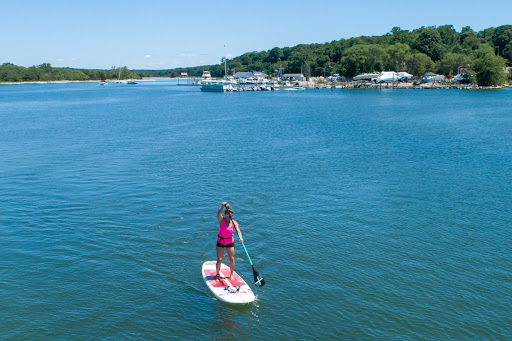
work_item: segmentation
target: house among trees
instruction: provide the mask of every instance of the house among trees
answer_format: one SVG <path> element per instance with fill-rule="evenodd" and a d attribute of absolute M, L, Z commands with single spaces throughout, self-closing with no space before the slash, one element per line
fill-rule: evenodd
<path fill-rule="evenodd" d="M 292 81 L 304 81 L 306 80 L 305 76 L 301 73 L 286 73 L 288 74 L 284 74 L 282 77 L 283 80 Z"/>
<path fill-rule="evenodd" d="M 512 67 L 507 67 L 506 66 L 505 71 L 507 75 L 507 79 L 510 79 L 508 80 L 512 79 Z"/>

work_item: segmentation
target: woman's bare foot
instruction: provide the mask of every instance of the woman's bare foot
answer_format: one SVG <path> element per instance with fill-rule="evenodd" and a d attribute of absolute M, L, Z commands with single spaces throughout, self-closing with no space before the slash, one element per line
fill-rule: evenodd
<path fill-rule="evenodd" d="M 230 280 L 234 280 L 235 279 L 233 273 L 231 273 L 230 278 Z"/>

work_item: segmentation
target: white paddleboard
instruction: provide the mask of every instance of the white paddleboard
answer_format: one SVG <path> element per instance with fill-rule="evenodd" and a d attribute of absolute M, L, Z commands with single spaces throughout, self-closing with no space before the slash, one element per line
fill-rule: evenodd
<path fill-rule="evenodd" d="M 206 261 L 202 267 L 202 275 L 206 285 L 217 298 L 222 301 L 228 303 L 246 304 L 254 301 L 255 299 L 254 293 L 244 280 L 234 271 L 234 280 L 230 280 L 230 270 L 228 266 L 222 263 L 221 265 L 220 278 L 218 281 L 216 278 L 216 261 Z"/>

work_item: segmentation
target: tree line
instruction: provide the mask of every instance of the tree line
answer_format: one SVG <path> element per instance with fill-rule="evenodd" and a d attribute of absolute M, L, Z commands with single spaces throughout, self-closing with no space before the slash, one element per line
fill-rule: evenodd
<path fill-rule="evenodd" d="M 473 30 L 468 26 L 457 32 L 451 24 L 437 27 L 423 27 L 410 31 L 395 27 L 387 34 L 380 36 L 364 36 L 340 40 L 322 44 L 302 44 L 294 47 L 274 48 L 267 51 L 249 52 L 227 61 L 228 73 L 243 71 L 261 71 L 274 76 L 280 73 L 302 73 L 307 77 L 329 76 L 335 74 L 348 77 L 352 77 L 358 74 L 385 71 L 405 71 L 415 76 L 421 77 L 428 72 L 443 74 L 449 78 L 457 74 L 461 66 L 465 77 L 472 82 L 476 82 L 480 85 L 502 85 L 507 78 L 503 70 L 506 65 L 512 65 L 512 25 L 506 25 L 495 28 L 491 27 L 478 32 Z M 179 76 L 181 72 L 187 72 L 189 76 L 201 76 L 203 70 L 209 70 L 214 77 L 224 76 L 224 63 L 219 64 L 166 70 L 147 70 L 140 73 L 149 76 Z"/>
<path fill-rule="evenodd" d="M 43 81 L 59 81 L 63 80 L 76 81 L 100 80 L 115 79 L 138 79 L 142 77 L 138 74 L 131 71 L 126 67 L 118 68 L 113 67 L 109 70 L 93 70 L 83 69 L 61 68 L 54 68 L 48 63 L 44 63 L 38 66 L 26 67 L 17 66 L 11 63 L 5 63 L 0 66 L 0 82 L 20 82 Z"/>
<path fill-rule="evenodd" d="M 410 31 L 395 27 L 387 34 L 380 36 L 364 36 L 340 40 L 322 44 L 302 44 L 294 47 L 274 48 L 267 51 L 249 52 L 227 61 L 228 74 L 243 71 L 260 71 L 273 76 L 284 73 L 302 73 L 307 77 L 329 76 L 335 74 L 347 77 L 352 77 L 358 74 L 385 71 L 405 71 L 419 78 L 429 71 L 442 74 L 450 78 L 461 70 L 467 81 L 486 86 L 491 85 L 502 85 L 506 80 L 507 75 L 503 72 L 504 66 L 512 66 L 512 25 L 505 25 L 476 32 L 468 26 L 457 32 L 451 24 L 437 27 L 423 27 Z M 55 68 L 47 63 L 27 68 L 5 63 L 0 66 L 0 82 L 75 80 L 89 80 L 118 79 L 119 67 L 108 70 L 94 70 L 63 68 Z M 204 70 L 209 70 L 214 77 L 223 77 L 225 72 L 224 59 L 220 64 L 162 70 L 129 70 L 125 67 L 121 69 L 121 78 L 139 78 L 143 76 L 164 77 L 177 77 L 184 71 L 190 76 L 200 77 Z"/>

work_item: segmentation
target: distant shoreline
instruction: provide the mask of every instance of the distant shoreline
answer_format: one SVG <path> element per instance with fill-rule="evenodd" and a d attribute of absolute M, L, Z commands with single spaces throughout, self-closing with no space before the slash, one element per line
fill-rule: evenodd
<path fill-rule="evenodd" d="M 11 85 L 34 84 L 58 84 L 79 83 L 98 83 L 101 81 L 99 80 L 81 80 L 77 81 L 71 80 L 60 80 L 58 81 L 33 81 L 11 82 L 0 82 L 0 85 Z M 136 82 L 150 81 L 153 79 L 166 79 L 166 78 L 170 79 L 172 78 L 164 77 L 149 77 L 151 78 L 135 79 Z M 115 79 L 108 79 L 105 81 L 110 82 L 115 82 L 119 80 Z M 129 81 L 125 79 L 123 80 L 120 81 Z"/>
<path fill-rule="evenodd" d="M 340 89 L 421 89 L 454 90 L 454 89 L 467 90 L 490 90 L 512 88 L 512 85 L 494 86 L 482 86 L 467 84 L 469 85 L 453 84 L 439 84 L 427 83 L 416 85 L 412 83 L 402 83 L 394 84 L 391 82 L 385 85 L 366 82 L 341 82 L 333 84 L 329 82 L 300 81 L 299 84 L 309 89 L 322 89 L 320 88 Z M 0 85 L 47 84 L 61 84 L 84 83 L 99 83 L 99 80 L 81 80 L 77 81 L 71 80 L 60 80 L 58 81 L 33 81 L 11 82 L 0 82 Z M 165 79 L 173 80 L 184 79 L 180 77 L 144 77 L 141 79 L 136 79 L 137 82 L 144 82 Z M 106 82 L 117 82 L 117 79 L 107 79 Z"/>
<path fill-rule="evenodd" d="M 12 82 L 0 82 L 0 85 L 13 85 L 32 84 L 58 84 L 77 83 L 81 83 L 100 82 L 97 80 L 87 80 L 79 81 L 64 80 L 60 81 L 32 81 Z"/>
<path fill-rule="evenodd" d="M 474 84 L 460 84 L 438 83 L 427 83 L 415 84 L 411 82 L 399 83 L 395 83 L 391 82 L 387 83 L 381 83 L 361 82 L 355 81 L 334 83 L 324 82 L 320 83 L 310 82 L 303 81 L 305 82 L 299 82 L 299 84 L 308 88 L 313 88 L 318 89 L 322 88 L 339 89 L 386 89 L 409 90 L 415 90 L 419 89 L 430 90 L 494 90 L 499 89 L 512 88 L 512 85 L 494 86 L 481 86 Z"/>

